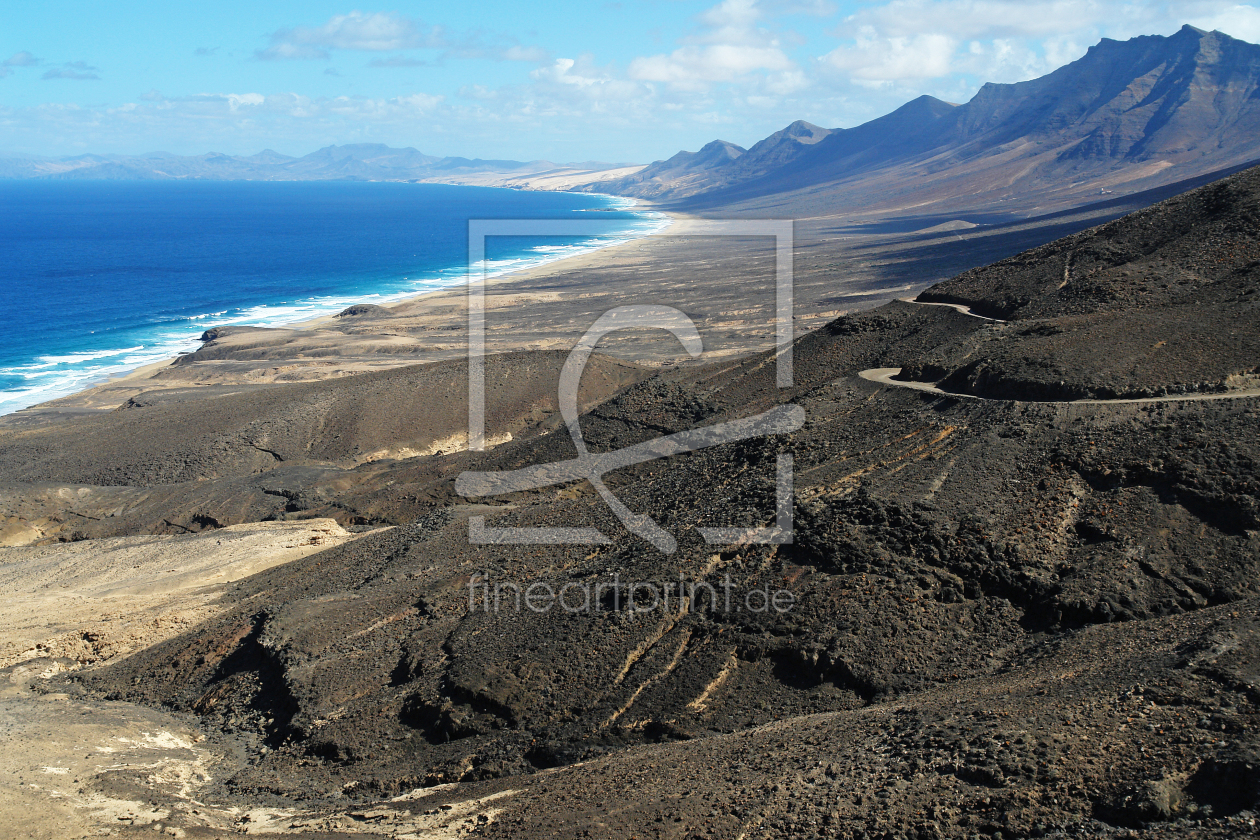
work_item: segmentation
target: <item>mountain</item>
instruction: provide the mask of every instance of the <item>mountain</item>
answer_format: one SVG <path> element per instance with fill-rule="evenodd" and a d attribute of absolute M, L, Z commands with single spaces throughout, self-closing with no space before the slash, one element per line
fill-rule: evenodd
<path fill-rule="evenodd" d="M 266 149 L 254 155 L 244 157 L 243 160 L 261 164 L 276 164 L 283 163 L 294 160 L 295 158 L 274 151 L 270 149 Z"/>
<path fill-rule="evenodd" d="M 488 179 L 519 179 L 542 173 L 564 172 L 577 173 L 576 183 L 583 183 L 582 173 L 594 174 L 627 166 L 586 161 L 580 164 L 561 165 L 546 161 L 486 160 L 426 155 L 413 148 L 395 148 L 382 144 L 330 145 L 302 157 L 290 157 L 269 149 L 247 157 L 212 153 L 185 157 L 161 151 L 134 156 L 89 154 L 55 159 L 21 155 L 0 157 L 0 178 L 90 179 L 289 180 L 369 180 L 446 182 L 450 183 L 483 182 Z"/>
<path fill-rule="evenodd" d="M 1040 209 L 1118 188 L 1133 192 L 1260 158 L 1260 46 L 1186 26 L 1172 36 L 1141 36 L 1124 42 L 1104 39 L 1080 59 L 1038 79 L 1014 84 L 985 84 L 967 104 L 955 105 L 924 95 L 889 114 L 855 128 L 828 130 L 795 123 L 719 166 L 690 166 L 683 154 L 648 167 L 634 177 L 599 185 L 600 191 L 678 202 L 697 208 L 737 204 L 753 210 L 785 206 L 823 212 L 840 208 L 918 208 L 947 200 L 956 208 L 1005 206 L 1009 209 Z"/>
<path fill-rule="evenodd" d="M 655 198 L 681 190 L 686 190 L 694 184 L 697 192 L 712 182 L 714 172 L 722 172 L 747 152 L 742 147 L 720 140 L 715 140 L 694 153 L 682 151 L 667 160 L 657 162 L 626 178 L 616 182 L 618 193 L 647 198 Z M 597 191 L 605 190 L 593 187 Z"/>
<path fill-rule="evenodd" d="M 746 149 L 722 140 L 712 141 L 696 153 L 680 152 L 667 160 L 656 162 L 618 183 L 617 189 L 622 193 L 644 198 L 669 198 L 710 189 L 717 185 L 726 185 L 755 179 L 773 172 L 790 163 L 816 144 L 836 132 L 799 120 Z"/>

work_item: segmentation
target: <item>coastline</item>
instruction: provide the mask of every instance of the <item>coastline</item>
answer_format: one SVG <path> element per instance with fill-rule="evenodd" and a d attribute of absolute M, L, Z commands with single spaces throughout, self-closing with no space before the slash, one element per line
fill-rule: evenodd
<path fill-rule="evenodd" d="M 99 413 L 119 408 L 134 396 L 147 391 L 190 388 L 207 383 L 180 380 L 164 381 L 157 377 L 172 371 L 181 360 L 198 350 L 193 350 L 146 363 L 130 370 L 93 381 L 69 393 L 0 415 L 0 425 L 24 425 L 56 418 Z M 607 209 L 634 210 L 644 222 L 655 217 L 661 222 L 656 228 L 641 234 L 627 232 L 616 240 L 529 264 L 488 274 L 485 283 L 487 290 L 543 277 L 558 271 L 585 270 L 596 271 L 603 267 L 608 255 L 675 228 L 684 217 L 675 213 L 666 213 L 649 202 L 604 194 L 593 194 L 603 198 L 630 202 L 628 207 Z M 453 303 L 460 305 L 465 300 L 466 276 L 448 285 L 409 293 L 378 304 L 390 312 L 411 314 L 417 309 L 436 308 Z M 332 328 L 346 325 L 337 311 L 293 321 L 258 324 L 206 324 L 206 330 L 222 325 L 295 336 L 340 333 Z M 331 362 L 317 379 L 361 373 L 403 365 L 428 363 L 441 360 L 444 356 L 431 358 L 392 358 L 388 363 L 366 366 L 347 360 L 345 364 Z M 278 376 L 274 382 L 310 381 L 304 377 Z M 365 295 L 358 302 L 374 303 L 371 295 Z"/>
<path fill-rule="evenodd" d="M 664 217 L 665 223 L 658 229 L 632 238 L 593 247 L 536 264 L 487 275 L 485 282 L 487 288 L 509 282 L 537 276 L 547 270 L 562 265 L 572 265 L 586 257 L 635 243 L 651 237 L 665 233 L 685 217 L 680 214 L 665 212 L 646 201 L 599 193 L 588 194 L 633 203 L 625 208 L 596 208 L 577 211 L 585 213 L 637 209 L 642 205 L 645 213 L 653 213 Z M 380 305 L 386 308 L 400 307 L 428 298 L 465 289 L 465 280 L 459 280 L 448 286 L 416 292 Z M 279 328 L 301 330 L 316 329 L 338 323 L 338 313 L 330 313 L 286 324 Z M 519 189 L 512 187 L 494 187 L 498 189 Z"/>
<path fill-rule="evenodd" d="M 153 377 L 171 368 L 182 358 L 202 348 L 202 344 L 187 351 L 144 362 L 136 367 L 90 379 L 68 392 L 0 415 L 0 425 L 20 424 L 34 416 L 94 413 L 119 407 L 132 395 L 161 386 Z M 604 193 L 588 193 L 592 196 L 625 205 L 592 208 L 601 212 L 618 211 L 635 213 L 637 219 L 628 223 L 635 226 L 658 220 L 657 226 L 643 232 L 629 230 L 611 235 L 614 241 L 579 248 L 576 252 L 529 260 L 518 256 L 512 261 L 528 263 L 491 272 L 486 279 L 487 287 L 533 277 L 559 266 L 640 241 L 670 229 L 678 219 L 678 215 L 665 213 L 649 202 Z M 226 326 L 297 332 L 319 331 L 339 324 L 338 313 L 347 306 L 359 303 L 371 303 L 391 310 L 415 304 L 420 301 L 457 292 L 462 296 L 467 281 L 465 274 L 452 275 L 452 283 L 435 287 L 382 297 L 379 293 L 345 296 L 354 302 L 338 304 L 336 310 L 292 321 L 263 319 L 260 323 L 206 323 L 204 329 Z M 449 267 L 426 272 L 438 275 L 452 273 L 457 267 Z M 352 369 L 346 373 L 364 372 Z"/>

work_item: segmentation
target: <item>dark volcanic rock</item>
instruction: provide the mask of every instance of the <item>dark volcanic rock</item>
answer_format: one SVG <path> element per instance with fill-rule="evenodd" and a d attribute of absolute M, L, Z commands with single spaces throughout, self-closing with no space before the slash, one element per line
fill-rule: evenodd
<path fill-rule="evenodd" d="M 1112 222 L 940 283 L 920 294 L 919 301 L 965 304 L 980 314 L 1009 320 L 1004 324 L 993 324 L 963 341 L 941 345 L 902 371 L 904 378 L 937 381 L 945 390 L 996 398 L 1050 400 L 1135 398 L 1253 388 L 1260 384 L 1260 170 L 1253 168 Z"/>
<path fill-rule="evenodd" d="M 34 477 L 109 475 L 147 487 L 83 488 L 77 510 L 142 509 L 149 497 L 223 524 L 270 504 L 273 517 L 319 515 L 335 506 L 395 526 L 237 582 L 215 617 L 173 639 L 76 678 L 99 695 L 174 708 L 237 740 L 250 757 L 219 776 L 217 791 L 252 803 L 336 790 L 343 799 L 378 799 L 454 781 L 470 796 L 502 794 L 501 810 L 475 828 L 487 836 L 837 837 L 1112 836 L 1138 828 L 1155 837 L 1229 837 L 1253 831 L 1260 724 L 1260 398 L 1092 404 L 969 399 L 878 384 L 856 376 L 871 366 L 975 376 L 974 389 L 1050 386 L 1042 360 L 1081 359 L 1092 373 L 1058 387 L 1168 388 L 1160 371 L 1254 369 L 1251 338 L 1223 335 L 1255 318 L 1238 295 L 1250 274 L 1226 269 L 1152 301 L 1141 295 L 994 324 L 947 308 L 900 303 L 839 319 L 795 343 L 795 385 L 779 390 L 770 355 L 655 372 L 591 363 L 598 394 L 580 420 L 586 446 L 597 453 L 793 403 L 807 414 L 803 428 L 626 467 L 604 477 L 616 498 L 678 538 L 668 555 L 627 531 L 586 481 L 478 500 L 456 496 L 452 482 L 464 470 L 511 470 L 575 457 L 574 443 L 549 404 L 562 353 L 493 356 L 490 380 L 514 437 L 489 450 L 357 463 L 356 447 L 417 439 L 394 411 L 418 393 L 456 419 L 459 366 L 374 375 L 194 403 L 155 404 L 71 424 L 5 433 L 0 462 L 19 501 Z M 1220 342 L 1201 357 L 1179 345 L 1163 365 L 1112 365 L 1116 349 L 1091 337 L 1132 328 L 1134 346 L 1202 310 Z M 794 534 L 790 544 L 709 545 L 696 527 L 768 526 L 777 520 L 776 466 L 792 455 Z M 595 527 L 612 541 L 594 545 L 502 545 L 470 541 L 472 516 L 496 527 Z M 571 594 L 580 608 L 534 610 L 520 600 L 534 586 Z M 648 584 L 670 600 L 638 611 L 629 599 Z M 202 424 L 215 438 L 157 435 Z M 108 441 L 114 472 L 88 457 Z M 790 609 L 754 608 L 781 590 Z M 1094 253 L 1106 253 L 1107 234 L 1094 232 Z M 264 445 L 277 462 L 250 462 Z M 681 599 L 677 582 L 698 586 Z"/>
<path fill-rule="evenodd" d="M 389 310 L 384 307 L 373 304 L 355 304 L 340 311 L 333 317 L 350 317 L 366 315 L 389 315 Z"/>
<path fill-rule="evenodd" d="M 269 328 L 249 326 L 221 326 L 214 327 L 203 332 L 199 339 L 201 342 L 212 342 L 222 338 L 230 336 L 256 332 L 268 332 Z"/>
<path fill-rule="evenodd" d="M 936 284 L 918 296 L 920 301 L 964 304 L 991 318 L 1024 320 L 1107 311 L 1118 315 L 1133 309 L 1189 303 L 1248 302 L 1260 281 L 1260 170 L 1257 166 L 1110 222 Z"/>

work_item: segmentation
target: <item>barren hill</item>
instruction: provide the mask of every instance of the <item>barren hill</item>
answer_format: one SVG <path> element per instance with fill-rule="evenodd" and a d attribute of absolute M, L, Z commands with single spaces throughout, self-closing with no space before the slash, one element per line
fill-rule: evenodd
<path fill-rule="evenodd" d="M 1111 222 L 939 283 L 918 296 L 919 301 L 965 304 L 980 314 L 1009 321 L 989 328 L 992 341 L 941 349 L 906 376 L 945 381 L 945 387 L 968 393 L 1038 399 L 1135 397 L 1237 388 L 1260 381 L 1260 169 L 1253 168 Z"/>
<path fill-rule="evenodd" d="M 42 498 L 45 510 L 159 529 L 139 514 L 156 498 L 214 528 L 254 510 L 239 499 L 271 497 L 268 518 L 397 525 L 237 581 L 210 618 L 152 647 L 52 682 L 66 696 L 159 708 L 206 735 L 218 769 L 163 792 L 164 824 L 209 833 L 223 813 L 249 829 L 399 835 L 453 812 L 473 836 L 713 837 L 1068 836 L 1234 837 L 1251 831 L 1260 799 L 1260 395 L 1232 387 L 1227 373 L 1260 367 L 1255 308 L 1258 170 L 1251 170 L 1144 212 L 942 284 L 927 298 L 844 316 L 795 342 L 795 384 L 778 388 L 771 354 L 645 373 L 602 362 L 581 427 L 590 451 L 607 452 L 791 404 L 806 412 L 802 429 L 627 466 L 605 476 L 610 493 L 678 538 L 678 551 L 666 555 L 627 530 L 586 481 L 479 499 L 457 494 L 461 472 L 514 470 L 574 458 L 574 440 L 528 386 L 503 393 L 518 434 L 487 452 L 450 451 L 353 464 L 351 440 L 413 441 L 417 428 L 370 415 L 372 406 L 416 408 L 416 386 L 439 394 L 438 419 L 461 414 L 441 383 L 460 378 L 442 367 L 213 397 L 202 406 L 144 398 L 115 415 L 0 431 L 7 498 Z M 1071 393 L 1016 400 L 984 383 L 950 394 L 864 378 L 873 369 L 965 366 L 977 358 L 1029 377 L 1047 362 L 1071 358 L 1086 378 L 1123 373 L 1126 388 L 1160 393 L 1152 402 L 1070 401 Z M 218 472 L 191 463 L 186 439 L 213 456 L 193 423 L 232 433 L 271 417 L 285 462 L 223 461 Z M 626 607 L 631 582 L 662 586 L 680 579 L 730 589 L 737 608 L 760 590 L 792 593 L 785 611 L 720 608 L 711 598 L 640 610 Z M 776 466 L 790 453 L 795 464 L 791 543 L 708 545 L 696 528 L 776 523 Z M 605 588 L 585 610 L 525 609 L 484 605 L 476 583 Z M 470 540 L 470 517 L 500 526 L 597 527 L 609 544 L 501 545 Z M 153 764 L 102 771 L 75 784 L 104 797 L 154 796 Z M 550 393 L 560 354 L 497 356 L 496 382 L 546 378 L 536 395 Z M 55 482 L 91 476 L 92 441 L 134 454 L 112 488 Z M 1204 362 L 1220 388 L 1186 396 L 1166 387 L 1169 374 Z M 1204 352 L 1178 331 L 1198 317 L 1200 332 L 1250 331 Z M 321 387 L 346 402 L 305 420 Z M 225 452 L 248 452 L 255 439 L 240 433 Z M 933 301 L 1008 317 L 1001 324 Z M 1149 334 L 1153 364 L 1135 353 Z M 147 470 L 166 457 L 174 473 Z"/>

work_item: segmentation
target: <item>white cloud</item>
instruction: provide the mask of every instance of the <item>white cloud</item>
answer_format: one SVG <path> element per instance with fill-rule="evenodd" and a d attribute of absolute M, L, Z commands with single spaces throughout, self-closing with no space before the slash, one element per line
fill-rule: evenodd
<path fill-rule="evenodd" d="M 538 80 L 543 80 L 561 84 L 575 85 L 581 87 L 585 87 L 610 81 L 607 76 L 588 76 L 573 72 L 576 62 L 573 58 L 558 58 L 551 65 L 533 70 L 530 74 L 531 78 Z"/>
<path fill-rule="evenodd" d="M 764 36 L 757 31 L 756 24 L 764 16 L 757 6 L 757 0 L 724 0 L 720 4 L 705 11 L 698 16 L 698 20 L 711 29 L 692 38 L 699 43 L 728 44 L 740 44 L 755 43 L 763 40 Z"/>
<path fill-rule="evenodd" d="M 853 46 L 841 46 L 822 57 L 821 61 L 839 70 L 846 71 L 854 81 L 879 83 L 915 79 L 937 78 L 950 73 L 957 42 L 945 34 L 922 34 L 911 36 L 878 37 L 872 28 L 864 27 Z"/>
<path fill-rule="evenodd" d="M 502 58 L 508 60 L 540 63 L 545 62 L 549 59 L 549 55 L 547 51 L 540 47 L 514 45 L 503 51 Z"/>
<path fill-rule="evenodd" d="M 1031 39 L 1069 39 L 1094 43 L 1101 36 L 1122 39 L 1144 34 L 1170 33 L 1186 23 L 1205 29 L 1217 28 L 1238 38 L 1260 38 L 1260 10 L 1255 3 L 1241 4 L 1227 0 L 1182 0 L 1178 2 L 1133 2 L 1129 0 L 892 0 L 886 3 L 868 6 L 848 17 L 833 34 L 845 38 L 867 26 L 883 37 L 914 37 L 929 34 L 947 35 L 959 42 Z"/>
<path fill-rule="evenodd" d="M 444 101 L 444 97 L 440 95 L 431 95 L 423 93 L 414 93 L 406 96 L 398 97 L 393 100 L 398 106 L 406 108 L 408 107 L 418 111 L 426 112 L 431 110 L 439 105 Z"/>
<path fill-rule="evenodd" d="M 819 17 L 829 17 L 835 14 L 837 10 L 836 4 L 830 0 L 765 0 L 763 4 L 769 13 L 777 15 L 809 15 Z"/>
<path fill-rule="evenodd" d="M 496 92 L 496 98 L 512 103 L 529 113 L 559 115 L 579 115 L 585 110 L 603 111 L 617 104 L 628 107 L 633 103 L 641 103 L 650 98 L 652 93 L 648 87 L 638 82 L 617 78 L 612 67 L 599 67 L 588 53 L 575 59 L 560 58 L 545 66 L 531 70 L 530 76 L 534 83 L 527 88 L 511 87 Z M 485 99 L 487 92 L 483 90 L 468 93 L 474 98 Z"/>
<path fill-rule="evenodd" d="M 88 65 L 84 61 L 66 62 L 58 67 L 47 70 L 41 77 L 46 80 L 62 79 L 75 80 L 99 80 L 97 73 L 98 68 Z"/>
<path fill-rule="evenodd" d="M 25 51 L 20 51 L 4 61 L 1 66 L 8 67 L 17 67 L 36 66 L 41 61 L 29 52 Z"/>
<path fill-rule="evenodd" d="M 852 31 L 861 27 L 871 27 L 885 37 L 913 38 L 929 34 L 949 36 L 957 40 L 1038 37 L 1059 34 L 1066 28 L 1080 29 L 1117 16 L 1108 3 L 1089 0 L 964 0 L 894 0 L 886 4 L 863 9 L 846 20 L 842 31 Z"/>
<path fill-rule="evenodd" d="M 637 57 L 630 62 L 628 72 L 629 78 L 642 81 L 664 83 L 682 89 L 702 90 L 711 84 L 737 82 L 755 73 L 793 74 L 798 68 L 783 49 L 777 36 L 758 25 L 765 16 L 755 0 L 724 0 L 697 16 L 703 28 L 684 39 L 684 44 L 671 53 Z"/>
<path fill-rule="evenodd" d="M 427 27 L 395 13 L 366 13 L 354 11 L 348 14 L 332 16 L 323 26 L 313 27 L 299 26 L 278 31 L 272 36 L 273 46 L 262 53 L 270 53 L 270 57 L 291 58 L 324 57 L 328 48 L 370 51 L 392 51 L 424 47 L 440 47 L 445 45 L 439 28 Z"/>
<path fill-rule="evenodd" d="M 280 30 L 272 34 L 270 46 L 255 53 L 259 59 L 323 60 L 329 58 L 333 49 L 373 52 L 388 52 L 424 49 L 444 51 L 443 56 L 450 55 L 462 58 L 485 58 L 543 63 L 550 58 L 544 49 L 516 44 L 514 39 L 477 32 L 453 36 L 440 26 L 431 26 L 393 12 L 367 12 L 354 11 L 343 15 L 335 15 L 321 26 L 298 26 Z M 373 60 L 370 66 L 383 67 L 421 66 L 418 60 L 401 57 Z"/>
<path fill-rule="evenodd" d="M 429 112 L 445 101 L 443 96 L 419 92 L 388 98 L 350 97 L 330 97 L 312 98 L 295 93 L 263 94 L 255 92 L 241 93 L 205 93 L 173 99 L 157 96 L 168 108 L 186 113 L 195 112 L 202 115 L 232 116 L 239 113 L 242 117 L 259 111 L 291 117 L 317 119 L 331 115 L 370 119 L 403 117 Z M 141 98 L 152 101 L 151 94 Z"/>
<path fill-rule="evenodd" d="M 1239 39 L 1260 44 L 1260 7 L 1239 4 L 1231 6 L 1209 15 L 1189 20 L 1192 25 L 1207 30 L 1218 30 Z"/>
<path fill-rule="evenodd" d="M 265 104 L 266 97 L 258 93 L 246 93 L 244 94 L 227 94 L 225 97 L 229 105 L 230 111 L 236 111 L 242 106 L 257 106 Z"/>
<path fill-rule="evenodd" d="M 799 69 L 793 68 L 781 72 L 769 74 L 765 79 L 761 86 L 767 92 L 780 96 L 791 94 L 808 88 L 812 83 L 805 73 Z"/>
<path fill-rule="evenodd" d="M 670 54 L 636 58 L 630 63 L 629 76 L 634 79 L 662 82 L 686 86 L 701 82 L 729 82 L 754 71 L 789 71 L 796 66 L 778 47 L 762 47 L 727 44 L 716 44 L 702 47 L 696 46 L 682 47 Z"/>
<path fill-rule="evenodd" d="M 1184 0 L 1178 3 L 1107 0 L 895 0 L 859 9 L 830 33 L 842 42 L 819 60 L 820 67 L 840 74 L 846 80 L 865 87 L 913 86 L 922 81 L 969 78 L 980 81 L 1011 82 L 1034 78 L 1081 57 L 1102 36 L 1122 39 L 1141 34 L 1171 33 L 1187 21 L 1202 28 L 1217 28 L 1239 37 L 1260 37 L 1260 11 L 1254 6 L 1216 0 Z"/>
<path fill-rule="evenodd" d="M 465 98 L 484 101 L 491 101 L 499 98 L 500 92 L 495 89 L 491 89 L 478 84 L 465 85 L 461 87 L 458 92 L 460 96 Z"/>
<path fill-rule="evenodd" d="M 894 0 L 888 3 L 865 8 L 850 16 L 832 34 L 846 41 L 822 57 L 820 63 L 862 86 L 884 86 L 944 78 L 964 73 L 988 81 L 1017 81 L 1038 76 L 1083 54 L 1074 39 L 1061 37 L 1068 20 L 1073 31 L 1090 28 L 1103 19 L 1114 19 L 1118 12 L 1107 3 L 1076 0 Z M 1050 39 L 1041 45 L 1028 43 L 1039 39 Z"/>
<path fill-rule="evenodd" d="M 266 60 L 281 60 L 290 59 L 305 60 L 328 59 L 330 54 L 324 49 L 310 45 L 281 42 L 273 45 L 264 50 L 257 51 L 255 57 Z"/>

